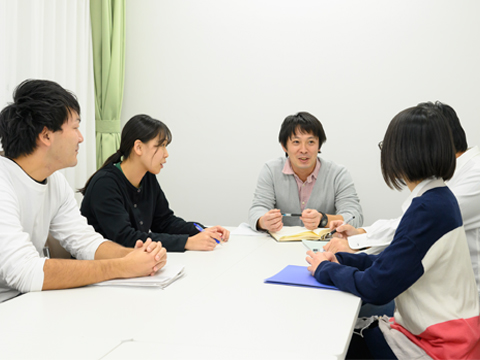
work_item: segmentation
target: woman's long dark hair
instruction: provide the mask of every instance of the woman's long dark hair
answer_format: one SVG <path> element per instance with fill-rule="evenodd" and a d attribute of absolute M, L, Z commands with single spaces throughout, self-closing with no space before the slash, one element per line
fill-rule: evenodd
<path fill-rule="evenodd" d="M 167 141 L 168 145 L 172 140 L 172 136 L 170 131 L 164 123 L 147 115 L 141 114 L 133 117 L 127 122 L 122 130 L 120 148 L 104 162 L 101 168 L 96 171 L 89 179 L 86 183 L 84 188 L 77 190 L 84 195 L 92 179 L 96 174 L 100 170 L 111 164 L 120 162 L 122 159 L 125 160 L 129 157 L 132 149 L 136 140 L 140 140 L 141 142 L 145 143 L 155 138 L 160 135 L 160 143 Z"/>

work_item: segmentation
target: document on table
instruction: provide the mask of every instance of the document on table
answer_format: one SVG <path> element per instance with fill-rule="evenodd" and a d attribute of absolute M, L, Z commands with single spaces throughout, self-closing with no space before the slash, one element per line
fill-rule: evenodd
<path fill-rule="evenodd" d="M 233 235 L 252 236 L 265 236 L 266 232 L 260 232 L 253 229 L 246 223 L 241 223 L 236 229 L 232 230 L 230 234 Z"/>
<path fill-rule="evenodd" d="M 184 275 L 184 265 L 174 265 L 168 264 L 163 268 L 158 271 L 155 275 L 151 276 L 139 277 L 135 278 L 123 279 L 115 279 L 102 282 L 94 284 L 92 285 L 105 286 L 122 286 L 145 287 L 158 287 L 163 289 Z"/>
<path fill-rule="evenodd" d="M 311 274 L 308 270 L 306 266 L 287 265 L 285 268 L 275 275 L 271 277 L 264 280 L 265 283 L 270 283 L 274 284 L 287 285 L 309 287 L 323 288 L 326 289 L 338 290 L 338 288 L 334 286 L 327 285 L 319 283 Z"/>

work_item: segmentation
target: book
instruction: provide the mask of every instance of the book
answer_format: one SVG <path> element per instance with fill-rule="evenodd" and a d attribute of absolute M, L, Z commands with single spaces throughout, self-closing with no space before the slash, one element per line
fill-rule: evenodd
<path fill-rule="evenodd" d="M 122 286 L 145 287 L 158 287 L 163 289 L 184 275 L 184 265 L 171 265 L 169 264 L 164 267 L 158 271 L 152 276 L 147 276 L 134 278 L 122 279 L 115 279 L 102 282 L 94 284 L 92 285 L 105 286 Z"/>
<path fill-rule="evenodd" d="M 327 289 L 338 290 L 337 287 L 320 283 L 314 278 L 308 270 L 306 266 L 288 265 L 278 273 L 271 277 L 264 280 L 265 283 L 299 286 L 321 288 Z"/>
<path fill-rule="evenodd" d="M 314 230 L 309 230 L 304 227 L 298 226 L 284 226 L 280 231 L 276 232 L 269 232 L 272 237 L 279 242 L 288 241 L 314 240 L 325 240 L 326 235 L 330 233 L 330 228 L 318 228 Z"/>

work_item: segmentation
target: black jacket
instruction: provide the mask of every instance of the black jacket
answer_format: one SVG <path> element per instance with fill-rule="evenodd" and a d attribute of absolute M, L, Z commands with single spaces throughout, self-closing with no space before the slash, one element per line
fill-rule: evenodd
<path fill-rule="evenodd" d="M 182 218 L 176 217 L 170 208 L 167 200 L 155 176 L 148 171 L 142 180 L 138 189 L 131 184 L 124 175 L 115 165 L 111 164 L 97 173 L 90 182 L 81 205 L 81 213 L 94 228 L 107 239 L 114 241 L 126 247 L 134 247 L 138 239 L 144 241 L 149 237 L 154 241 L 160 241 L 167 251 L 185 251 L 185 245 L 189 236 L 199 233 L 192 222 L 186 222 Z"/>

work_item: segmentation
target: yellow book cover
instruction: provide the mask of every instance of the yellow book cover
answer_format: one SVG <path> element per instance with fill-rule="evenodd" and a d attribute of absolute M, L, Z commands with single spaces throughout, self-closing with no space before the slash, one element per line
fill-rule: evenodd
<path fill-rule="evenodd" d="M 284 226 L 280 231 L 276 232 L 269 232 L 272 237 L 276 240 L 280 242 L 287 241 L 315 240 L 325 240 L 326 235 L 330 233 L 330 228 L 318 228 L 314 230 L 309 230 L 304 227 L 298 226 Z"/>

